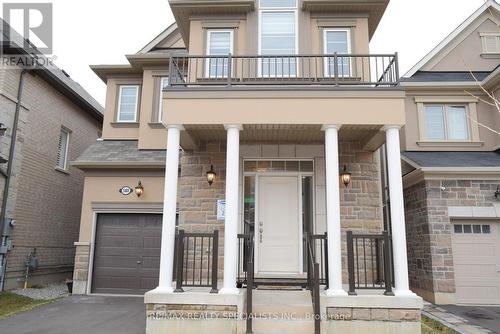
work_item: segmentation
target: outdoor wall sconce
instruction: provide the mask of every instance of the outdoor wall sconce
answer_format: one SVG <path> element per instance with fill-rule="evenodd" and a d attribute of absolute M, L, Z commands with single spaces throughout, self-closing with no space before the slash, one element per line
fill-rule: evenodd
<path fill-rule="evenodd" d="M 139 181 L 137 186 L 133 189 L 135 189 L 135 193 L 139 198 L 144 192 L 144 188 L 141 182 L 142 181 Z"/>
<path fill-rule="evenodd" d="M 496 193 L 495 191 L 494 196 L 498 201 L 500 198 L 500 186 L 497 186 Z"/>
<path fill-rule="evenodd" d="M 216 174 L 214 170 L 213 169 L 213 165 L 211 165 L 211 167 L 209 171 L 206 174 L 208 184 L 211 186 L 214 181 L 216 177 Z"/>
<path fill-rule="evenodd" d="M 347 171 L 347 168 L 344 164 L 343 170 L 340 175 L 341 177 L 341 179 L 344 185 L 347 187 L 351 181 L 352 175 L 351 173 Z"/>
<path fill-rule="evenodd" d="M 4 136 L 7 129 L 2 122 L 1 124 L 0 122 L 0 136 Z"/>

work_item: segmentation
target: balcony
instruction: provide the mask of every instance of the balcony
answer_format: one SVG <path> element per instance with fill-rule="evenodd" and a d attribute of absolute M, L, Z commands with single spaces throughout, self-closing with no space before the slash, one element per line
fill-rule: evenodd
<path fill-rule="evenodd" d="M 398 58 L 397 54 L 375 54 L 369 55 L 339 54 L 317 55 L 282 55 L 236 56 L 230 55 L 171 57 L 170 62 L 169 77 L 170 77 L 168 90 L 187 89 L 208 89 L 234 87 L 245 89 L 252 89 L 256 87 L 296 87 L 316 89 L 389 89 L 399 86 L 399 79 Z"/>

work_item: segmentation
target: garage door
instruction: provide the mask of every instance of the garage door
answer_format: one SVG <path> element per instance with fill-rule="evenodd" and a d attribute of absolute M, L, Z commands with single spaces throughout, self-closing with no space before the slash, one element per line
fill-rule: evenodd
<path fill-rule="evenodd" d="M 97 221 L 94 255 L 94 263 L 92 277 L 92 293 L 141 294 L 156 287 L 158 283 L 159 272 L 162 216 L 155 214 L 99 214 Z"/>
<path fill-rule="evenodd" d="M 458 303 L 471 304 L 500 304 L 500 242 L 498 222 L 486 221 L 459 222 L 457 221 L 453 223 L 453 256 L 455 272 L 456 295 Z"/>

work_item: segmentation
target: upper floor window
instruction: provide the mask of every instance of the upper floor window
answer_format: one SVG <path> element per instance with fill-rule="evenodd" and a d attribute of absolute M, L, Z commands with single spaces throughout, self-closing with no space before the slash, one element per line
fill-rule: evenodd
<path fill-rule="evenodd" d="M 117 122 L 137 122 L 138 103 L 139 97 L 139 85 L 123 85 L 119 87 L 118 111 L 117 116 Z"/>
<path fill-rule="evenodd" d="M 500 54 L 500 33 L 498 32 L 493 32 L 491 33 L 480 33 L 480 35 L 482 43 L 482 53 L 485 54 Z"/>
<path fill-rule="evenodd" d="M 228 60 L 227 56 L 231 53 L 233 53 L 233 30 L 207 30 L 207 47 L 206 54 L 212 56 L 222 55 L 226 57 L 216 58 L 211 58 L 207 59 L 206 70 L 207 71 L 206 76 L 212 78 L 227 78 L 228 74 Z"/>
<path fill-rule="evenodd" d="M 259 49 L 259 54 L 264 56 L 273 55 L 280 55 L 285 57 L 269 58 L 263 58 L 261 62 L 261 75 L 274 77 L 277 76 L 295 76 L 297 69 L 297 62 L 295 57 L 286 57 L 288 55 L 296 55 L 298 50 L 297 31 L 297 4 L 295 0 L 260 0 Z"/>
<path fill-rule="evenodd" d="M 448 141 L 459 140 L 469 140 L 469 130 L 467 110 L 466 106 L 462 105 L 425 105 L 424 110 L 425 114 L 426 138 L 428 140 L 441 141 L 450 140 Z"/>
<path fill-rule="evenodd" d="M 336 54 L 335 53 L 343 55 L 351 53 L 350 29 L 325 29 L 323 33 L 323 37 L 324 53 L 327 54 Z M 337 70 L 338 72 L 338 76 L 350 76 L 351 72 L 350 57 L 341 56 L 337 58 L 338 66 Z M 334 76 L 335 72 L 335 57 L 327 57 L 325 60 L 325 71 L 328 76 Z"/>
<path fill-rule="evenodd" d="M 159 101 L 158 118 L 158 122 L 162 122 L 163 116 L 163 99 L 162 95 L 163 91 L 168 85 L 168 77 L 161 77 L 160 82 Z"/>
<path fill-rule="evenodd" d="M 63 128 L 61 128 L 60 133 L 58 144 L 56 167 L 60 169 L 65 170 L 67 169 L 67 160 L 69 145 L 69 131 Z"/>

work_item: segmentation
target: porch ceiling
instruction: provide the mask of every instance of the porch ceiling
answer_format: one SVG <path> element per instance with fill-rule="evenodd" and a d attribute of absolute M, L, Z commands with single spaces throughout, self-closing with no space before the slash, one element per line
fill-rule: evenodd
<path fill-rule="evenodd" d="M 321 125 L 297 124 L 245 124 L 240 134 L 240 141 L 242 144 L 261 143 L 302 143 L 300 144 L 324 143 L 324 133 L 321 129 Z M 223 125 L 219 124 L 207 125 L 192 124 L 183 126 L 194 142 L 217 142 L 226 140 L 226 131 Z M 381 125 L 343 125 L 339 133 L 339 140 L 344 141 L 359 141 L 365 144 L 371 141 L 380 134 Z"/>

